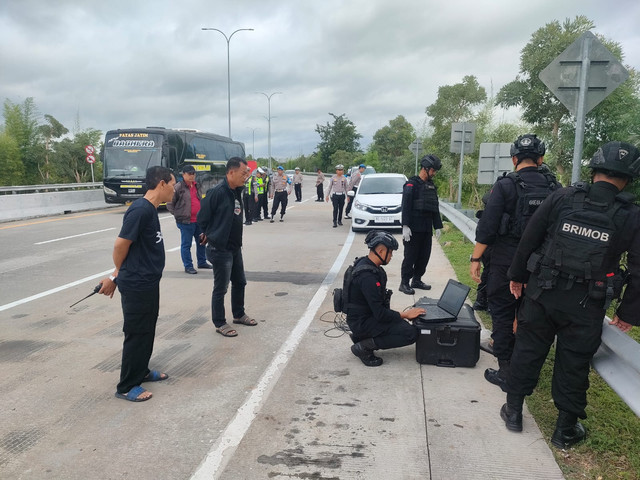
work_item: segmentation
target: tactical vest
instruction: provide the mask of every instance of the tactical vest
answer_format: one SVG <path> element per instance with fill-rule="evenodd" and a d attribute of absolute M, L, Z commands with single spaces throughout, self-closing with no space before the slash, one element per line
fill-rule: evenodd
<path fill-rule="evenodd" d="M 259 194 L 263 194 L 264 192 L 264 180 L 262 177 L 258 177 L 257 179 L 256 177 L 256 185 L 257 193 Z"/>
<path fill-rule="evenodd" d="M 435 186 L 432 182 L 428 181 L 422 184 L 414 185 L 414 192 L 412 202 L 412 212 L 438 212 L 438 201 L 437 190 Z"/>
<path fill-rule="evenodd" d="M 343 285 L 342 289 L 334 289 L 334 312 L 344 312 L 345 314 L 370 313 L 369 306 L 358 305 L 351 302 L 351 289 L 354 278 L 360 274 L 366 271 L 370 272 L 377 276 L 380 280 L 382 285 L 386 285 L 387 278 L 383 269 L 371 265 L 365 262 L 356 265 L 363 256 L 355 259 L 353 264 L 349 266 L 345 272 L 343 280 Z"/>
<path fill-rule="evenodd" d="M 566 195 L 558 205 L 560 210 L 557 219 L 550 229 L 545 241 L 539 250 L 530 256 L 527 266 L 528 270 L 538 274 L 538 285 L 542 290 L 555 288 L 558 277 L 566 279 L 565 288 L 570 289 L 575 282 L 588 284 L 590 297 L 597 300 L 606 299 L 605 308 L 609 306 L 610 301 L 621 293 L 625 277 L 619 266 L 620 258 L 611 258 L 610 251 L 627 221 L 630 206 L 635 196 L 628 193 L 619 193 L 612 204 L 595 202 L 588 198 L 589 185 L 582 183 L 576 183 L 572 194 Z"/>
<path fill-rule="evenodd" d="M 252 185 L 253 181 L 252 177 L 249 177 L 245 184 L 245 193 L 250 196 L 252 193 Z"/>
<path fill-rule="evenodd" d="M 542 203 L 552 192 L 558 188 L 558 184 L 556 179 L 551 173 L 543 173 L 547 182 L 547 186 L 536 186 L 527 184 L 517 171 L 503 175 L 499 180 L 508 178 L 515 183 L 518 198 L 516 204 L 515 210 L 513 215 L 508 216 L 502 220 L 499 235 L 506 235 L 520 239 L 531 217 Z"/>

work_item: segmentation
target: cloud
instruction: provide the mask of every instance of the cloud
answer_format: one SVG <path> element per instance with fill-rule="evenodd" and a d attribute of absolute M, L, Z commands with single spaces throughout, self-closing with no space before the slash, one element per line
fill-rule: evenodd
<path fill-rule="evenodd" d="M 260 156 L 267 156 L 268 101 L 261 93 L 283 92 L 271 99 L 272 155 L 281 158 L 313 153 L 319 139 L 314 128 L 331 120 L 328 112 L 347 115 L 363 136 L 361 145 L 366 148 L 376 130 L 402 114 L 416 127 L 424 123 L 426 106 L 435 101 L 439 86 L 459 83 L 464 75 L 475 75 L 487 91 L 496 91 L 518 74 L 520 52 L 534 31 L 550 21 L 584 14 L 597 24 L 596 32 L 621 43 L 628 63 L 639 69 L 640 39 L 635 24 L 640 15 L 638 2 L 620 0 L 616 9 L 595 0 L 559 2 L 544 0 L 526 2 L 453 0 L 448 2 L 417 0 L 364 0 L 309 2 L 286 0 L 188 0 L 126 1 L 27 0 L 4 3 L 0 9 L 0 99 L 19 103 L 32 96 L 41 112 L 52 115 L 70 129 L 79 117 L 81 128 L 111 129 L 153 125 L 188 127 L 227 135 L 227 41 L 218 31 L 201 31 L 202 27 L 218 28 L 228 34 L 241 27 L 255 30 L 237 32 L 229 42 L 232 136 Z"/>

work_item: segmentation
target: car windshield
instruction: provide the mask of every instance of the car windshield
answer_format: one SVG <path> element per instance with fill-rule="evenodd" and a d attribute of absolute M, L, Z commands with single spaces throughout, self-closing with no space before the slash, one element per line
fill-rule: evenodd
<path fill-rule="evenodd" d="M 364 178 L 358 190 L 358 194 L 402 194 L 403 186 L 406 180 L 402 177 L 378 177 L 368 176 L 365 181 Z"/>

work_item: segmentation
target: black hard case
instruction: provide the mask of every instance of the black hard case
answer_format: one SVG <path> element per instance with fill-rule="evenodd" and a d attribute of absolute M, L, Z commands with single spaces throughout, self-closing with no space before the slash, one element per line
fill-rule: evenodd
<path fill-rule="evenodd" d="M 479 359 L 479 352 L 481 327 L 475 317 L 474 312 L 470 305 L 464 304 L 456 321 L 452 321 L 431 323 L 417 320 L 413 324 L 419 328 L 419 335 L 416 345 L 416 359 L 418 363 L 450 367 L 474 367 Z"/>

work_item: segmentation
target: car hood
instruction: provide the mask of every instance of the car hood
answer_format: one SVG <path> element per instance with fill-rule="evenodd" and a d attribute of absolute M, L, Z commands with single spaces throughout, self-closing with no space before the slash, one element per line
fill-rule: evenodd
<path fill-rule="evenodd" d="M 363 194 L 355 196 L 357 200 L 365 204 L 372 206 L 394 206 L 402 204 L 402 194 Z"/>

